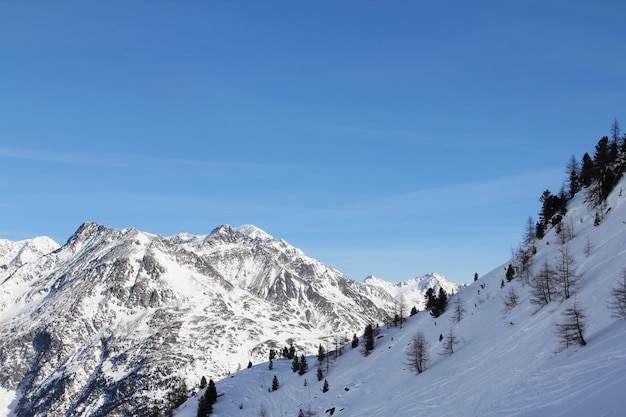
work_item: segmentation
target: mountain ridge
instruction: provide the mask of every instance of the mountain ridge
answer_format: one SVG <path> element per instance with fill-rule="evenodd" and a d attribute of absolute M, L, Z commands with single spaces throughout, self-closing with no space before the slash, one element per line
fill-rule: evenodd
<path fill-rule="evenodd" d="M 202 373 L 221 378 L 250 361 L 258 362 L 267 357 L 270 349 L 293 344 L 302 352 L 310 352 L 325 338 L 346 340 L 368 323 L 389 321 L 394 298 L 383 289 L 350 279 L 338 271 L 307 256 L 300 250 L 250 225 L 238 229 L 222 224 L 207 235 L 195 236 L 182 233 L 167 238 L 131 228 L 114 229 L 92 222 L 84 222 L 64 245 L 14 268 L 0 282 L 0 359 L 5 366 L 0 371 L 0 384 L 3 388 L 22 391 L 12 407 L 15 416 L 33 416 L 69 413 L 73 415 L 148 415 L 150 407 L 163 405 L 174 389 L 197 381 Z"/>

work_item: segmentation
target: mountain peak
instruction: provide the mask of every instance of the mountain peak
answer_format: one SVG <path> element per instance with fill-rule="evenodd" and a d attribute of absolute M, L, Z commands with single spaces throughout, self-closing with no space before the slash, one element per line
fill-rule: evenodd
<path fill-rule="evenodd" d="M 245 224 L 237 227 L 234 230 L 247 236 L 253 239 L 269 240 L 273 240 L 274 238 L 263 230 L 253 225 L 249 224 Z"/>

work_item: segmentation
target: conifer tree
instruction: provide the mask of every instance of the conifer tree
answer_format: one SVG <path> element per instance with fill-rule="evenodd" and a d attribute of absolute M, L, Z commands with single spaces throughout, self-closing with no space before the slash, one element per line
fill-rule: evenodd
<path fill-rule="evenodd" d="M 596 150 L 594 156 L 594 165 L 596 169 L 595 176 L 596 179 L 599 179 L 599 174 L 609 165 L 610 159 L 609 139 L 606 135 L 600 139 L 595 147 Z"/>
<path fill-rule="evenodd" d="M 326 393 L 329 389 L 329 385 L 327 380 L 325 378 L 322 390 L 323 393 Z"/>
<path fill-rule="evenodd" d="M 576 265 L 574 257 L 570 254 L 568 245 L 562 245 L 560 249 L 560 257 L 558 267 L 558 281 L 561 287 L 561 294 L 564 299 L 568 299 L 575 293 L 578 280 L 578 278 L 575 273 Z"/>
<path fill-rule="evenodd" d="M 358 347 L 359 343 L 359 339 L 357 335 L 355 333 L 354 335 L 351 344 L 352 348 L 354 348 Z"/>
<path fill-rule="evenodd" d="M 212 411 L 212 406 L 208 405 L 205 397 L 205 395 L 201 396 L 198 402 L 197 417 L 206 417 L 210 415 Z"/>
<path fill-rule="evenodd" d="M 581 166 L 580 177 L 581 184 L 583 187 L 587 187 L 593 182 L 594 178 L 594 169 L 595 171 L 594 163 L 588 152 L 583 155 Z"/>
<path fill-rule="evenodd" d="M 503 312 L 506 314 L 510 312 L 511 310 L 517 306 L 519 301 L 519 297 L 514 287 L 512 285 L 505 296 L 504 301 L 504 308 Z"/>
<path fill-rule="evenodd" d="M 450 327 L 448 334 L 444 337 L 442 347 L 443 351 L 441 353 L 442 355 L 446 355 L 451 356 L 454 352 L 454 344 L 455 346 L 458 342 L 458 338 L 456 336 L 452 327 Z"/>
<path fill-rule="evenodd" d="M 271 390 L 274 391 L 278 390 L 279 386 L 279 381 L 276 375 L 274 375 L 272 382 Z"/>
<path fill-rule="evenodd" d="M 289 350 L 289 354 L 288 359 L 291 359 L 295 357 L 296 355 L 296 348 L 291 343 Z"/>
<path fill-rule="evenodd" d="M 426 303 L 425 305 L 425 309 L 429 311 L 431 311 L 436 305 L 437 301 L 437 297 L 433 288 L 431 287 L 432 288 L 428 288 L 425 294 Z"/>
<path fill-rule="evenodd" d="M 298 375 L 304 375 L 308 370 L 308 364 L 305 356 L 302 353 L 300 360 L 298 373 L 300 374 Z"/>
<path fill-rule="evenodd" d="M 575 156 L 571 156 L 570 160 L 566 167 L 566 174 L 569 175 L 569 199 L 574 198 L 575 194 L 579 192 L 582 186 L 582 182 L 580 176 L 580 172 L 581 168 L 579 163 Z"/>
<path fill-rule="evenodd" d="M 202 389 L 206 388 L 207 384 L 207 381 L 205 376 L 202 376 L 200 384 L 200 389 Z"/>
<path fill-rule="evenodd" d="M 318 348 L 318 352 L 317 359 L 319 363 L 322 363 L 325 357 L 325 350 L 321 343 L 320 343 Z"/>
<path fill-rule="evenodd" d="M 514 278 L 515 274 L 515 270 L 512 265 L 513 264 L 509 264 L 509 265 L 506 272 L 506 278 L 508 282 L 512 281 Z"/>
<path fill-rule="evenodd" d="M 464 315 L 466 312 L 466 310 L 463 305 L 462 299 L 461 299 L 458 294 L 455 298 L 454 305 L 452 313 L 452 315 L 450 318 L 452 322 L 458 323 L 463 319 Z"/>
<path fill-rule="evenodd" d="M 562 312 L 563 320 L 555 325 L 556 327 L 556 333 L 559 339 L 559 350 L 565 349 L 574 344 L 584 346 L 587 344 L 584 338 L 584 334 L 586 326 L 586 315 L 574 299 L 571 305 Z"/>
<path fill-rule="evenodd" d="M 216 401 L 217 397 L 217 393 L 214 381 L 210 378 L 208 385 L 204 394 L 200 398 L 198 404 L 197 417 L 207 417 L 212 413 L 213 409 L 213 405 Z"/>
<path fill-rule="evenodd" d="M 540 308 L 550 303 L 556 291 L 555 289 L 556 273 L 545 260 L 540 271 L 537 275 L 533 276 L 530 282 L 531 288 L 531 295 L 530 302 L 536 305 Z"/>
<path fill-rule="evenodd" d="M 320 365 L 319 367 L 318 365 L 317 370 L 317 377 L 318 381 L 321 381 L 323 378 L 323 371 Z"/>
<path fill-rule="evenodd" d="M 369 355 L 374 348 L 374 338 L 375 340 L 374 330 L 373 326 L 369 323 L 365 328 L 363 336 L 364 341 L 364 345 L 362 350 L 362 354 L 365 356 L 369 356 Z"/>
<path fill-rule="evenodd" d="M 543 239 L 545 235 L 545 231 L 546 227 L 544 224 L 539 221 L 538 221 L 535 226 L 535 233 L 538 240 L 542 240 Z"/>
<path fill-rule="evenodd" d="M 208 405 L 211 406 L 216 402 L 217 398 L 217 393 L 215 383 L 212 379 L 210 379 L 208 385 L 207 389 L 205 394 L 207 402 Z"/>
<path fill-rule="evenodd" d="M 444 289 L 440 287 L 438 292 L 438 296 L 435 298 L 434 305 L 430 312 L 431 315 L 436 318 L 443 314 L 445 312 L 447 305 L 448 295 Z"/>
<path fill-rule="evenodd" d="M 618 319 L 626 319 L 626 270 L 622 270 L 622 278 L 615 286 L 611 288 L 610 297 L 608 304 L 608 308 L 611 310 L 611 317 Z"/>
<path fill-rule="evenodd" d="M 293 372 L 299 372 L 300 368 L 300 362 L 298 357 L 294 355 L 292 363 L 292 368 L 291 368 Z"/>
<path fill-rule="evenodd" d="M 410 313 L 410 316 L 413 316 L 417 314 L 418 312 L 417 307 L 415 306 L 413 306 Z"/>
<path fill-rule="evenodd" d="M 407 367 L 418 374 L 424 372 L 427 362 L 430 358 L 429 351 L 430 347 L 425 335 L 421 332 L 419 332 L 414 335 L 411 343 L 406 352 L 407 358 Z"/>

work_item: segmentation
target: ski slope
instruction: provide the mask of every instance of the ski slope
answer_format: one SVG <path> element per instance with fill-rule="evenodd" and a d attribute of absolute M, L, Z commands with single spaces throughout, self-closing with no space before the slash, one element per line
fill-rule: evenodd
<path fill-rule="evenodd" d="M 600 226 L 594 226 L 595 211 L 586 206 L 582 192 L 572 200 L 563 224 L 571 226 L 573 238 L 566 243 L 575 260 L 575 268 L 579 281 L 574 297 L 567 300 L 558 299 L 538 310 L 530 301 L 530 289 L 517 278 L 501 288 L 508 262 L 498 267 L 451 298 L 446 312 L 436 320 L 424 311 L 410 318 L 399 329 L 381 324 L 375 350 L 366 358 L 348 345 L 341 356 L 331 361 L 326 378 L 329 384 L 329 392 L 321 393 L 323 382 L 316 379 L 316 352 L 306 352 L 310 370 L 303 377 L 291 371 L 291 360 L 276 360 L 272 371 L 266 362 L 217 381 L 218 398 L 212 416 L 297 416 L 300 409 L 325 417 L 334 409 L 334 416 L 380 416 L 409 417 L 420 416 L 565 416 L 626 416 L 626 320 L 613 319 L 607 305 L 611 289 L 621 280 L 626 266 L 626 200 L 621 191 L 626 184 L 622 179 L 610 197 Z M 559 351 L 555 323 L 563 320 L 562 312 L 575 300 L 587 315 L 584 347 L 578 345 Z M 406 352 L 413 336 L 418 331 L 424 332 L 430 344 L 430 359 L 424 372 L 418 375 L 408 369 Z M 545 261 L 554 266 L 559 259 L 560 238 L 552 227 L 542 241 L 537 241 L 533 267 L 536 272 Z M 443 355 L 439 337 L 452 329 L 459 341 L 452 355 Z M 200 391 L 176 411 L 176 417 L 195 417 Z M 519 296 L 519 304 L 507 314 L 503 310 L 503 298 L 512 285 Z M 453 310 L 457 297 L 466 311 L 460 323 L 452 322 Z M 277 391 L 268 392 L 275 374 L 281 385 Z"/>

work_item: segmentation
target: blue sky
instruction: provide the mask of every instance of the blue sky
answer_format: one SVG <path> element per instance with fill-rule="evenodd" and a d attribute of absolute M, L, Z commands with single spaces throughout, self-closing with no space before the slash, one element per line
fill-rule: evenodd
<path fill-rule="evenodd" d="M 616 117 L 626 127 L 626 5 L 619 1 L 443 1 L 439 2 L 397 1 L 267 1 L 1 2 L 0 15 L 0 237 L 15 240 L 47 235 L 63 244 L 84 220 L 118 228 L 131 227 L 166 236 L 183 231 L 204 235 L 220 224 L 254 224 L 358 280 L 370 274 L 390 280 L 402 280 L 433 271 L 465 283 L 505 262 L 519 242 L 528 216 L 537 217 L 540 193 L 547 188 L 557 192 L 565 177 L 564 168 L 570 157 L 590 153 Z"/>

